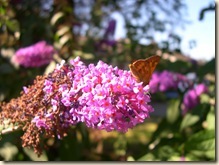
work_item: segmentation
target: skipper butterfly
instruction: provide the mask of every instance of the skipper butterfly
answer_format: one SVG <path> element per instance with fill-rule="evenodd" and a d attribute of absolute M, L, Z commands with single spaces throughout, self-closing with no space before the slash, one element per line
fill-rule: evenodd
<path fill-rule="evenodd" d="M 143 84 L 144 86 L 148 84 L 149 84 L 150 79 L 156 67 L 159 62 L 161 57 L 157 55 L 155 55 L 145 59 L 140 59 L 136 61 L 129 65 L 130 70 L 133 76 L 136 80 L 138 82 L 143 82 Z"/>

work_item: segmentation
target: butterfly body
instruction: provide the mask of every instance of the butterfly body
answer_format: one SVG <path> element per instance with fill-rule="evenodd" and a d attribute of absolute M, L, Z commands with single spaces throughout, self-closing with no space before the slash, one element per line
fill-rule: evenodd
<path fill-rule="evenodd" d="M 136 61 L 129 65 L 130 70 L 133 76 L 137 81 L 138 82 L 143 82 L 143 84 L 144 86 L 148 84 L 149 84 L 150 79 L 156 67 L 160 60 L 160 56 L 156 55 L 155 55 L 145 59 L 140 59 Z"/>

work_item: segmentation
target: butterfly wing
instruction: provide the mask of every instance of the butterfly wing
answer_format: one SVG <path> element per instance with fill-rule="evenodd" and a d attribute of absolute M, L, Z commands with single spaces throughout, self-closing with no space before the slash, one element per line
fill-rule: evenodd
<path fill-rule="evenodd" d="M 143 60 L 143 59 L 138 60 L 133 63 L 129 65 L 129 67 L 133 76 L 134 77 L 135 77 L 138 82 L 143 82 L 143 85 L 147 85 L 149 82 L 153 72 L 154 72 L 155 69 L 160 60 L 160 56 L 156 55 L 155 55 L 153 56 L 152 56 L 148 58 Z"/>

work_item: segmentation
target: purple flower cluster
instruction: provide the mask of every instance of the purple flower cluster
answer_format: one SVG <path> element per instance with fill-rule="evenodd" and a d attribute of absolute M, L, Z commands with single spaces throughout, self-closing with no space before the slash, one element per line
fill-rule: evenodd
<path fill-rule="evenodd" d="M 153 93 L 160 92 L 164 92 L 170 90 L 175 90 L 179 89 L 181 90 L 185 90 L 185 88 L 188 88 L 191 84 L 187 77 L 181 74 L 165 70 L 161 72 L 155 72 L 153 73 L 149 84 L 150 88 L 150 92 Z"/>
<path fill-rule="evenodd" d="M 30 67 L 39 67 L 48 64 L 52 59 L 55 52 L 53 46 L 49 45 L 44 41 L 40 41 L 33 45 L 26 47 L 18 49 L 12 59 L 12 61 L 18 64 L 27 68 Z"/>
<path fill-rule="evenodd" d="M 149 89 L 148 85 L 143 88 L 142 83 L 137 83 L 130 73 L 130 71 L 121 70 L 116 67 L 113 67 L 101 61 L 98 62 L 97 65 L 91 64 L 87 66 L 78 57 L 69 62 L 72 65 L 68 65 L 63 62 L 57 66 L 54 72 L 60 73 L 60 75 L 66 75 L 66 83 L 58 85 L 54 78 L 48 78 L 45 82 L 43 91 L 45 92 L 44 101 L 51 105 L 51 109 L 43 114 L 37 114 L 33 120 L 37 127 L 42 127 L 46 129 L 53 129 L 45 123 L 48 120 L 53 120 L 54 115 L 58 113 L 61 127 L 67 127 L 82 122 L 86 124 L 89 127 L 111 131 L 116 130 L 122 132 L 127 132 L 128 128 L 132 128 L 137 124 L 142 122 L 149 117 L 149 113 L 153 111 L 152 105 L 147 104 L 150 102 Z"/>
<path fill-rule="evenodd" d="M 183 114 L 185 114 L 190 110 L 199 104 L 200 100 L 200 95 L 204 93 L 208 92 L 208 87 L 204 84 L 198 84 L 198 85 L 191 89 L 186 92 L 183 99 L 182 110 L 183 110 Z"/>
<path fill-rule="evenodd" d="M 114 36 L 115 31 L 116 27 L 116 21 L 115 19 L 111 19 L 109 22 L 102 39 L 98 42 L 97 42 L 95 46 L 98 51 L 103 51 L 103 52 L 107 50 L 107 49 L 116 45 L 117 41 L 115 41 Z"/>
<path fill-rule="evenodd" d="M 108 24 L 108 28 L 107 26 L 106 30 L 104 34 L 104 37 L 110 39 L 108 38 L 113 38 L 114 32 L 115 34 L 116 24 L 116 20 L 115 19 L 111 19 Z"/>

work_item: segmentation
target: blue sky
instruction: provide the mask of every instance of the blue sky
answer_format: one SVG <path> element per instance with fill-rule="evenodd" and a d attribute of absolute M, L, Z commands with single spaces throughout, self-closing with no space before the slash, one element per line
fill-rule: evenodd
<path fill-rule="evenodd" d="M 188 19 L 191 23 L 186 26 L 185 29 L 180 28 L 178 29 L 177 30 L 182 38 L 181 47 L 182 52 L 186 55 L 198 60 L 205 60 L 207 61 L 212 59 L 215 55 L 215 12 L 213 11 L 206 12 L 202 21 L 199 21 L 199 14 L 201 9 L 208 6 L 213 0 L 204 0 L 200 1 L 194 0 L 185 0 L 188 10 L 187 21 Z M 125 34 L 123 26 L 124 26 L 124 21 L 119 14 L 115 12 L 111 15 L 118 21 L 115 33 L 115 38 L 117 39 L 125 37 Z M 196 46 L 191 49 L 189 47 L 189 41 L 191 40 L 195 40 L 196 42 Z M 159 35 L 154 38 L 162 39 L 163 36 Z"/>
<path fill-rule="evenodd" d="M 205 13 L 204 18 L 202 21 L 198 21 L 200 9 L 209 5 L 212 0 L 196 1 L 198 0 L 186 0 L 186 1 L 188 8 L 188 16 L 190 21 L 191 19 L 192 23 L 188 25 L 187 24 L 185 31 L 181 32 L 183 38 L 182 39 L 182 49 L 185 54 L 195 59 L 199 59 L 210 60 L 215 56 L 215 12 L 211 11 Z M 190 40 L 192 39 L 196 40 L 197 44 L 195 48 L 191 49 L 189 49 L 188 41 Z"/>

